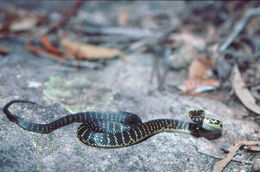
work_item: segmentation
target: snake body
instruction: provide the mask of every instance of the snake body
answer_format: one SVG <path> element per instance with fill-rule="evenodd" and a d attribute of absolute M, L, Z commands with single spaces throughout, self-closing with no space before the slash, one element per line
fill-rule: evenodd
<path fill-rule="evenodd" d="M 82 143 L 91 146 L 105 148 L 116 148 L 130 146 L 143 141 L 160 132 L 180 132 L 187 133 L 198 136 L 202 133 L 221 133 L 222 127 L 222 122 L 218 120 L 205 117 L 203 110 L 194 110 L 189 112 L 189 116 L 193 122 L 186 122 L 173 119 L 157 119 L 145 122 L 142 122 L 141 118 L 137 115 L 129 112 L 90 112 L 92 111 L 78 113 L 74 114 L 70 114 L 47 124 L 40 124 L 31 122 L 10 113 L 8 109 L 13 103 L 26 103 L 37 104 L 33 102 L 24 100 L 12 100 L 4 106 L 3 111 L 9 120 L 15 123 L 25 130 L 45 134 L 49 133 L 57 129 L 75 122 L 82 123 L 77 131 L 77 136 Z"/>

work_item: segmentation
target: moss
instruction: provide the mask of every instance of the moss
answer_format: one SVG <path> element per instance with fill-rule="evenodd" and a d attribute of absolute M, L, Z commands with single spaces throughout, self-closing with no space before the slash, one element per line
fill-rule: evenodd
<path fill-rule="evenodd" d="M 31 139 L 32 145 L 34 146 L 38 153 L 39 153 L 44 157 L 45 157 L 60 149 L 61 145 L 59 141 L 57 140 L 58 138 L 56 134 L 51 133 L 47 135 L 39 135 L 35 133 L 33 133 Z"/>
<path fill-rule="evenodd" d="M 71 76 L 63 77 L 55 76 L 51 77 L 49 81 L 45 83 L 46 89 L 43 90 L 43 97 L 46 101 L 50 101 L 55 102 L 60 104 L 67 110 L 71 113 L 79 112 L 82 111 L 95 110 L 99 107 L 103 105 L 107 105 L 111 103 L 114 98 L 116 91 L 106 87 L 100 83 L 96 81 L 90 80 L 85 77 L 77 77 Z M 68 103 L 72 101 L 74 103 Z"/>

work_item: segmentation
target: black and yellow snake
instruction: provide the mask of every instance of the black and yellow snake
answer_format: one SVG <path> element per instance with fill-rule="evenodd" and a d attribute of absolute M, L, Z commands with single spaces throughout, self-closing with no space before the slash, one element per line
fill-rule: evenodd
<path fill-rule="evenodd" d="M 24 129 L 29 131 L 46 134 L 52 132 L 52 131 L 75 122 L 81 122 L 81 124 L 77 131 L 77 135 L 80 141 L 87 145 L 96 147 L 107 148 L 114 148 L 130 146 L 143 141 L 160 132 L 181 132 L 199 136 L 206 133 L 221 133 L 222 129 L 222 122 L 216 119 L 206 118 L 203 110 L 194 110 L 189 112 L 189 116 L 193 122 L 186 122 L 173 119 L 157 119 L 145 122 L 142 122 L 141 118 L 137 115 L 132 113 L 126 112 L 84 112 L 68 115 L 47 124 L 39 124 L 31 122 L 10 113 L 8 109 L 11 104 L 20 102 L 23 103 L 28 103 L 37 104 L 33 102 L 24 100 L 12 100 L 4 106 L 3 111 L 9 120 L 15 123 Z"/>

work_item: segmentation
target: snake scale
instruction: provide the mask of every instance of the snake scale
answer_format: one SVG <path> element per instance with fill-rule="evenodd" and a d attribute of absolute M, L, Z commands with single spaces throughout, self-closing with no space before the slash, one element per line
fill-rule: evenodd
<path fill-rule="evenodd" d="M 33 102 L 25 100 L 12 100 L 4 106 L 3 111 L 9 120 L 15 123 L 25 130 L 45 134 L 49 133 L 57 129 L 75 122 L 82 123 L 77 131 L 77 136 L 82 143 L 91 146 L 105 148 L 116 148 L 130 146 L 141 142 L 160 132 L 177 132 L 188 133 L 197 136 L 204 133 L 221 133 L 222 129 L 222 122 L 216 119 L 206 118 L 203 110 L 194 110 L 189 112 L 189 116 L 193 122 L 186 122 L 173 119 L 157 119 L 143 122 L 139 116 L 135 114 L 127 112 L 82 112 L 68 115 L 47 124 L 39 124 L 31 122 L 10 113 L 8 109 L 13 103 L 26 103 L 37 104 Z"/>

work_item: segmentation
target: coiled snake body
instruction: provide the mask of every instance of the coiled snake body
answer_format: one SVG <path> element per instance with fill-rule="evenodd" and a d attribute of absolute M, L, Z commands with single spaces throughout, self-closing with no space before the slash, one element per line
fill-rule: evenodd
<path fill-rule="evenodd" d="M 36 103 L 24 100 L 12 100 L 4 106 L 3 110 L 9 120 L 15 123 L 24 129 L 29 131 L 46 134 L 51 132 L 57 129 L 75 122 L 81 122 L 81 124 L 77 131 L 77 135 L 80 141 L 85 144 L 90 146 L 106 148 L 116 148 L 129 146 L 143 141 L 160 132 L 179 132 L 188 133 L 197 136 L 201 136 L 206 133 L 212 134 L 213 133 L 221 133 L 222 127 L 222 122 L 218 120 L 205 117 L 203 110 L 196 110 L 188 112 L 192 122 L 186 122 L 173 119 L 157 119 L 145 122 L 142 122 L 141 118 L 137 115 L 132 113 L 126 112 L 84 112 L 68 115 L 47 124 L 39 124 L 31 122 L 10 113 L 8 107 L 14 103 L 27 103 L 36 104 Z"/>

